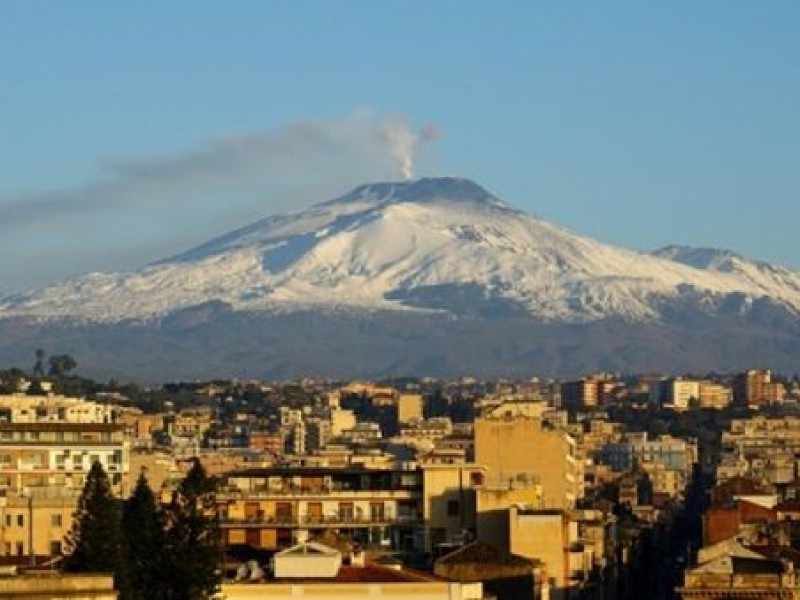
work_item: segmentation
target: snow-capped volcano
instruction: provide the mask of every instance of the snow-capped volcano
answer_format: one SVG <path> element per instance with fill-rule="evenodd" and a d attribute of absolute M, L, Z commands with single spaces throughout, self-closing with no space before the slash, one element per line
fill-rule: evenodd
<path fill-rule="evenodd" d="M 236 311 L 287 311 L 312 308 L 382 311 L 472 312 L 475 306 L 484 317 L 495 310 L 529 315 L 541 322 L 587 323 L 615 316 L 640 323 L 658 320 L 665 305 L 689 299 L 712 314 L 731 293 L 747 304 L 764 296 L 794 312 L 800 312 L 800 273 L 752 261 L 728 252 L 669 247 L 650 255 L 613 247 L 587 238 L 514 209 L 469 180 L 452 178 L 430 178 L 410 182 L 366 184 L 339 198 L 294 213 L 270 217 L 132 273 L 92 274 L 31 292 L 0 298 L 0 317 L 25 316 L 39 319 L 70 318 L 93 322 L 146 321 L 208 302 L 222 302 Z"/>

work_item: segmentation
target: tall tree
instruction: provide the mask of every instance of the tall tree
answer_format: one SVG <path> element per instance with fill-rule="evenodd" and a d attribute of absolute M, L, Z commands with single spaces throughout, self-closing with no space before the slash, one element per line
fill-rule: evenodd
<path fill-rule="evenodd" d="M 163 582 L 165 573 L 164 566 L 164 539 L 162 519 L 155 496 L 147 481 L 144 471 L 141 472 L 131 497 L 125 502 L 122 517 L 122 529 L 125 546 L 125 561 L 127 565 L 127 588 L 124 600 L 159 600 L 167 598 Z"/>
<path fill-rule="evenodd" d="M 168 600 L 205 600 L 210 598 L 218 591 L 221 575 L 221 538 L 216 506 L 216 479 L 209 477 L 199 460 L 195 459 L 192 466 L 174 493 L 170 503 L 164 508 L 165 538 L 165 548 L 168 559 Z"/>
<path fill-rule="evenodd" d="M 76 572 L 103 572 L 114 573 L 118 584 L 123 575 L 124 565 L 121 525 L 119 505 L 112 493 L 110 481 L 100 463 L 95 461 L 90 469 L 81 495 L 79 499 L 72 528 L 67 537 L 67 549 L 69 553 L 64 562 L 65 570 Z"/>
<path fill-rule="evenodd" d="M 51 356 L 49 360 L 50 367 L 49 374 L 54 377 L 63 377 L 73 370 L 77 367 L 77 363 L 71 355 L 67 354 Z"/>
<path fill-rule="evenodd" d="M 44 376 L 44 361 L 46 354 L 45 350 L 41 348 L 37 348 L 35 351 L 36 362 L 33 368 L 33 377 L 40 377 Z"/>

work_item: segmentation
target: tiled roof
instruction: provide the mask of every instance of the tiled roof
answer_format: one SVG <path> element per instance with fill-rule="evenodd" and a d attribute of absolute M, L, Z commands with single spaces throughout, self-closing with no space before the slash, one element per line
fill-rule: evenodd
<path fill-rule="evenodd" d="M 500 565 L 523 566 L 533 566 L 537 561 L 532 560 L 513 554 L 502 549 L 480 541 L 475 541 L 464 546 L 437 560 L 437 564 L 446 565 L 473 563 Z"/>

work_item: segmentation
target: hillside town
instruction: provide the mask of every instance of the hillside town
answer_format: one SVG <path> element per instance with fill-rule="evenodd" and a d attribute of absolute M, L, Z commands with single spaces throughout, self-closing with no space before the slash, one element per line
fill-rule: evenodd
<path fill-rule="evenodd" d="M 340 382 L 305 380 L 291 382 L 225 381 L 170 383 L 153 389 L 94 383 L 61 373 L 50 377 L 3 370 L 0 406 L 0 561 L 9 577 L 0 577 L 0 599 L 24 586 L 63 585 L 86 598 L 117 598 L 112 572 L 78 576 L 63 568 L 74 550 L 77 507 L 92 468 L 103 471 L 118 502 L 130 498 L 143 475 L 160 503 L 168 503 L 193 465 L 200 465 L 215 483 L 212 512 L 218 532 L 217 598 L 242 599 L 295 595 L 307 597 L 548 600 L 591 599 L 800 598 L 800 461 L 800 383 L 759 368 L 732 375 L 700 378 L 597 373 L 572 381 L 545 380 L 499 381 L 414 379 Z"/>

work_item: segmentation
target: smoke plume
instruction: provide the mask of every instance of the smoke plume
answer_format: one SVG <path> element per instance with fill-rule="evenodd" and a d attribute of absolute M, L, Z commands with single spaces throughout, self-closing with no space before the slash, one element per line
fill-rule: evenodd
<path fill-rule="evenodd" d="M 99 162 L 97 179 L 80 186 L 21 194 L 0 199 L 0 232 L 19 232 L 21 227 L 38 225 L 105 211 L 163 209 L 171 205 L 197 205 L 198 199 L 215 193 L 262 202 L 265 196 L 279 197 L 282 190 L 306 187 L 322 193 L 339 193 L 349 186 L 370 181 L 412 177 L 416 155 L 422 146 L 436 139 L 438 131 L 430 125 L 416 131 L 403 116 L 380 116 L 366 110 L 359 110 L 339 119 L 327 121 L 298 121 L 275 131 L 231 134 L 203 141 L 188 151 L 168 156 L 103 160 Z M 295 207 L 276 200 L 270 208 L 277 211 Z"/>

